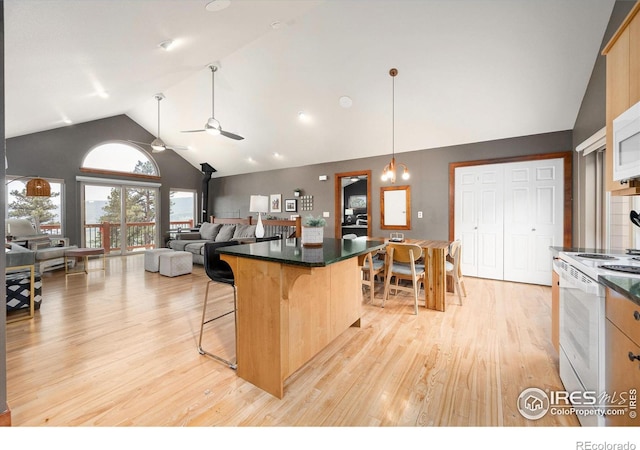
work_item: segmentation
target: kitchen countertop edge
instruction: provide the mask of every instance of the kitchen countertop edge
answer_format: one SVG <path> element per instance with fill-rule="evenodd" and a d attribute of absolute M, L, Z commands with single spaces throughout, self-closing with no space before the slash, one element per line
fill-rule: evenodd
<path fill-rule="evenodd" d="M 640 278 L 621 277 L 608 275 L 598 275 L 598 282 L 624 296 L 631 301 L 640 307 Z"/>

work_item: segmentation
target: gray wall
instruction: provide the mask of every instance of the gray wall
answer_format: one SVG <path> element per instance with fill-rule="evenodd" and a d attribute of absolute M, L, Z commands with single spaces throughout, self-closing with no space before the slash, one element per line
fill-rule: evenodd
<path fill-rule="evenodd" d="M 65 187 L 64 234 L 69 237 L 71 243 L 80 244 L 82 216 L 81 197 L 76 176 L 80 175 L 104 178 L 127 178 L 84 174 L 79 171 L 82 162 L 88 151 L 97 145 L 109 141 L 119 140 L 123 141 L 130 140 L 142 142 L 150 142 L 155 138 L 126 115 L 117 116 L 8 139 L 5 144 L 9 166 L 7 174 L 18 176 L 36 176 L 63 179 Z M 158 153 L 147 152 L 159 167 L 161 177 L 160 202 L 161 219 L 160 223 L 162 236 L 169 228 L 169 188 L 201 189 L 202 173 L 171 150 Z"/>
<path fill-rule="evenodd" d="M 444 240 L 448 238 L 449 214 L 449 163 L 472 160 L 488 159 L 565 151 L 571 150 L 572 131 L 559 132 L 410 152 L 396 154 L 396 161 L 408 165 L 412 178 L 405 183 L 397 180 L 396 185 L 411 185 L 412 230 L 404 232 L 406 237 Z M 309 212 L 315 216 L 325 211 L 332 213 L 325 231 L 325 237 L 334 237 L 334 185 L 336 173 L 367 170 L 372 170 L 372 236 L 388 236 L 389 230 L 380 230 L 380 188 L 390 184 L 381 182 L 380 177 L 383 168 L 390 160 L 390 156 L 359 159 L 244 175 L 215 178 L 211 181 L 210 194 L 216 216 L 243 217 L 250 215 L 248 208 L 250 194 L 282 194 L 282 199 L 293 198 L 293 189 L 302 187 L 303 195 L 314 195 L 314 210 Z M 328 175 L 328 181 L 318 181 L 319 175 Z M 418 210 L 423 212 L 423 219 L 417 219 Z M 277 217 L 288 217 L 289 213 L 280 213 Z M 298 212 L 304 217 L 310 213 Z"/>
<path fill-rule="evenodd" d="M 3 306 L 0 310 L 0 414 L 6 411 L 7 403 L 6 357 L 6 307 Z M 2 144 L 1 156 L 4 157 L 5 153 L 5 134 L 4 81 L 4 18 L 3 1 L 0 0 L 0 137 Z M 5 286 L 5 258 L 0 258 L 0 278 L 1 286 Z M 4 214 L 0 214 L 0 229 L 4 239 L 4 225 L 5 219 Z M 5 184 L 3 182 L 0 191 L 1 198 L 5 199 Z M 3 180 L 5 179 L 5 169 L 3 164 L 2 166 Z"/>
<path fill-rule="evenodd" d="M 599 51 L 574 127 L 572 147 L 574 150 L 580 144 L 606 125 L 606 57 Z M 574 151 L 573 162 L 574 171 L 573 188 L 575 201 L 573 207 L 574 224 L 573 229 L 574 241 L 579 235 L 582 242 L 574 242 L 574 245 L 583 245 L 585 233 L 584 213 L 585 209 L 585 164 L 584 157 Z M 606 30 L 603 38 L 600 50 L 604 48 L 634 5 L 635 1 L 616 1 Z"/>

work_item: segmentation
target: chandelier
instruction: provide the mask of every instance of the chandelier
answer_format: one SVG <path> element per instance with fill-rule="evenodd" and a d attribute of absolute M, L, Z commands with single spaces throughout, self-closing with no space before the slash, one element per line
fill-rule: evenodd
<path fill-rule="evenodd" d="M 402 169 L 402 179 L 407 181 L 410 177 L 408 169 L 406 165 L 401 163 L 396 163 L 395 158 L 395 77 L 398 73 L 397 68 L 393 68 L 388 72 L 392 78 L 392 157 L 390 163 L 385 166 L 381 178 L 382 182 L 389 181 L 393 184 L 396 180 L 396 175 L 399 165 Z"/>

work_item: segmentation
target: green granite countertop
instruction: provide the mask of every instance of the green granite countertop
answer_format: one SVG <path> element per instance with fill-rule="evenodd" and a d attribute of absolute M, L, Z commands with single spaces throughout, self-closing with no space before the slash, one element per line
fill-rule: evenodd
<path fill-rule="evenodd" d="M 598 281 L 605 286 L 619 293 L 640 306 L 640 278 L 636 278 L 620 276 L 604 275 L 598 275 Z"/>
<path fill-rule="evenodd" d="M 359 239 L 347 240 L 331 238 L 324 238 L 322 247 L 303 247 L 298 239 L 286 239 L 223 247 L 216 249 L 218 253 L 294 265 L 310 267 L 321 267 L 347 259 L 384 248 L 386 244 L 382 241 Z"/>

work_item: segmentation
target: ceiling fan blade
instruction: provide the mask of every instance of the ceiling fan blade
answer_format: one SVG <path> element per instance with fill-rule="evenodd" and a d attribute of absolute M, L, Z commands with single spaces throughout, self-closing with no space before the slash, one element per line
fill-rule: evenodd
<path fill-rule="evenodd" d="M 232 133 L 222 130 L 220 130 L 220 134 L 226 137 L 236 140 L 242 140 L 245 138 L 236 134 Z"/>
<path fill-rule="evenodd" d="M 188 130 L 180 131 L 184 133 L 188 133 L 203 132 L 207 130 L 201 129 L 199 130 Z"/>
<path fill-rule="evenodd" d="M 148 143 L 142 142 L 131 140 L 127 140 L 127 142 L 128 142 L 140 145 L 150 146 L 152 144 Z"/>

